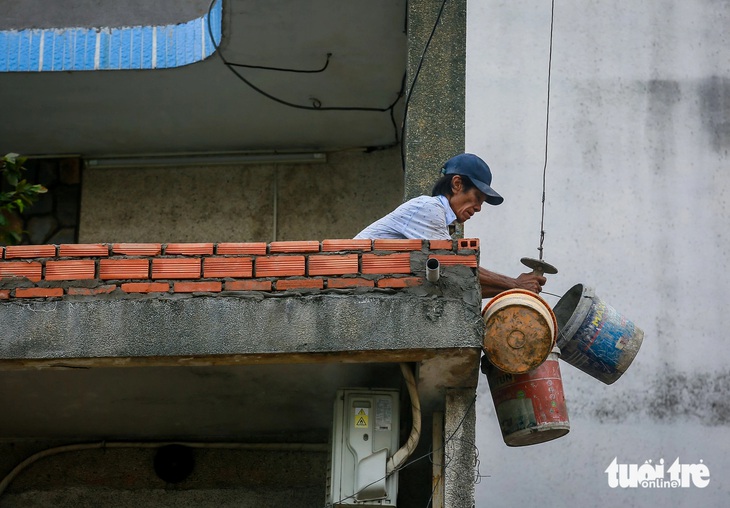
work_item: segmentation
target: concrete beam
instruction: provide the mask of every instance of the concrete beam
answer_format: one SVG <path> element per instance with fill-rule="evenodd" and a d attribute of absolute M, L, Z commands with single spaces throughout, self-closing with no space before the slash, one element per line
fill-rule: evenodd
<path fill-rule="evenodd" d="M 481 347 L 483 324 L 477 308 L 458 299 L 409 295 L 363 294 L 349 295 L 315 294 L 295 297 L 203 296 L 180 298 L 155 298 L 5 303 L 3 307 L 3 326 L 0 332 L 0 358 L 5 361 L 59 360 L 102 358 L 206 357 L 221 355 L 250 355 L 359 353 L 383 351 L 474 349 Z"/>

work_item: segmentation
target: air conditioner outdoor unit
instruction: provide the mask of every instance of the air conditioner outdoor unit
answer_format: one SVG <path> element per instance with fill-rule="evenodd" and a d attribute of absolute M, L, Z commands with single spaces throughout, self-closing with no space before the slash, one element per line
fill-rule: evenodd
<path fill-rule="evenodd" d="M 384 508 L 396 506 L 398 482 L 398 473 L 386 474 L 387 459 L 399 449 L 399 391 L 388 389 L 344 389 L 338 391 L 334 411 L 333 427 L 330 443 L 330 460 L 328 469 L 326 506 L 334 508 L 355 506 Z"/>

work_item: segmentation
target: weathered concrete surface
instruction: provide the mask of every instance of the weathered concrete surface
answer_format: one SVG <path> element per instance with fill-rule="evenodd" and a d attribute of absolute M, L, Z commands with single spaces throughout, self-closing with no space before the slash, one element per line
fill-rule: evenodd
<path fill-rule="evenodd" d="M 407 87 L 413 83 L 420 64 L 420 72 L 411 91 L 405 129 L 405 200 L 423 194 L 429 194 L 443 164 L 449 158 L 463 151 L 465 142 L 466 38 L 466 0 L 461 0 L 444 3 L 440 0 L 409 2 L 408 33 L 408 66 Z M 424 49 L 435 26 L 435 31 L 425 56 Z M 443 12 L 438 23 L 436 21 L 443 6 Z"/>
<path fill-rule="evenodd" d="M 478 436 L 482 473 L 487 475 L 476 488 L 477 506 L 589 506 L 599 508 L 622 506 L 726 506 L 730 497 L 730 380 L 727 325 L 730 254 L 730 65 L 727 28 L 730 24 L 730 1 L 638 2 L 556 1 L 547 183 L 545 258 L 561 271 L 548 279 L 545 291 L 561 295 L 576 283 L 590 284 L 601 298 L 645 331 L 645 339 L 635 361 L 617 383 L 606 385 L 561 361 L 561 373 L 571 424 L 570 434 L 553 442 L 516 449 L 504 445 L 485 376 L 481 376 L 478 402 Z M 481 238 L 482 249 L 490 251 L 490 265 L 499 270 L 517 270 L 519 257 L 536 253 L 540 218 L 541 174 L 545 153 L 546 87 L 550 18 L 550 2 L 520 3 L 487 0 L 469 2 L 468 95 L 467 147 L 486 156 L 493 166 L 496 189 L 506 197 L 503 205 L 484 210 L 467 223 L 467 235 Z M 609 488 L 605 471 L 615 456 L 620 464 L 665 463 L 666 470 L 678 456 L 682 464 L 703 463 L 709 468 L 711 481 L 707 488 Z"/>
<path fill-rule="evenodd" d="M 228 448 L 224 444 L 219 448 L 192 447 L 194 463 L 193 473 L 180 483 L 167 483 L 156 475 L 154 464 L 157 448 L 113 448 L 81 450 L 51 455 L 34 463 L 17 475 L 4 494 L 0 494 L 0 506 L 13 508 L 46 506 L 109 507 L 180 507 L 209 506 L 267 508 L 285 506 L 303 508 L 322 506 L 324 499 L 327 451 L 297 451 L 286 447 L 256 450 Z M 0 470 L 4 473 L 31 454 L 52 447 L 40 441 L 0 446 Z"/>
<path fill-rule="evenodd" d="M 434 297 L 396 297 L 374 294 L 357 295 L 316 295 L 296 297 L 268 298 L 240 296 L 203 296 L 184 298 L 155 298 L 9 303 L 1 306 L 3 325 L 0 335 L 0 357 L 6 360 L 21 359 L 227 355 L 283 353 L 317 353 L 347 351 L 460 348 L 480 347 L 482 322 L 477 309 L 464 307 L 464 301 Z"/>
<path fill-rule="evenodd" d="M 84 169 L 79 236 L 79 243 L 112 242 L 225 242 L 351 238 L 371 222 L 392 210 L 401 202 L 403 185 L 399 151 L 394 149 L 372 153 L 346 152 L 329 154 L 325 164 L 267 165 L 130 169 Z"/>
<path fill-rule="evenodd" d="M 474 491 L 476 440 L 475 430 L 476 418 L 475 402 L 476 394 L 474 390 L 447 390 L 446 395 L 446 411 L 444 417 L 444 461 L 446 465 L 444 476 L 444 496 L 446 508 L 474 508 Z"/>

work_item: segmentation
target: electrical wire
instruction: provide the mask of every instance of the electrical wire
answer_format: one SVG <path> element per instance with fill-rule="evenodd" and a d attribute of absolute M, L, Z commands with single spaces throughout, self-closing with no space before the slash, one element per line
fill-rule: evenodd
<path fill-rule="evenodd" d="M 545 213 L 546 191 L 546 178 L 548 162 L 549 133 L 550 119 L 551 76 L 552 70 L 553 41 L 554 23 L 555 0 L 551 0 L 551 7 L 550 31 L 549 44 L 548 68 L 547 81 L 546 117 L 545 128 L 545 138 L 544 161 L 542 180 L 541 218 L 540 229 L 540 237 L 538 250 L 539 252 L 539 260 L 543 261 L 544 241 L 545 236 L 544 223 Z"/>
<path fill-rule="evenodd" d="M 409 106 L 413 91 L 417 82 L 425 57 L 440 21 L 448 0 L 443 0 L 437 16 L 418 63 L 413 79 L 406 95 L 401 131 L 400 139 L 405 141 L 405 130 L 408 111 Z M 404 143 L 401 141 L 401 160 L 403 172 L 405 170 L 405 150 Z"/>
<path fill-rule="evenodd" d="M 253 68 L 289 72 L 323 72 L 327 67 L 332 53 L 327 53 L 327 59 L 325 65 L 320 69 L 307 71 L 283 68 L 235 63 L 229 62 L 221 50 L 213 35 L 211 23 L 211 14 L 213 6 L 218 0 L 211 0 L 208 10 L 207 23 L 208 35 L 219 56 L 226 67 L 240 80 L 256 92 L 273 101 L 292 108 L 310 111 L 349 111 L 372 112 L 388 112 L 393 126 L 395 141 L 387 147 L 398 145 L 399 141 L 397 125 L 395 120 L 394 109 L 403 96 L 405 83 L 405 74 L 402 80 L 401 87 L 393 101 L 386 107 L 342 106 L 323 106 L 319 100 L 314 98 L 311 105 L 299 104 L 277 97 L 257 86 L 239 72 L 235 67 Z"/>
<path fill-rule="evenodd" d="M 236 67 L 242 67 L 254 69 L 258 69 L 276 71 L 282 72 L 301 73 L 320 73 L 325 71 L 329 65 L 330 59 L 332 57 L 332 53 L 326 53 L 326 59 L 325 64 L 319 69 L 308 70 L 288 68 L 273 67 L 267 66 L 233 63 L 228 62 L 228 65 Z"/>

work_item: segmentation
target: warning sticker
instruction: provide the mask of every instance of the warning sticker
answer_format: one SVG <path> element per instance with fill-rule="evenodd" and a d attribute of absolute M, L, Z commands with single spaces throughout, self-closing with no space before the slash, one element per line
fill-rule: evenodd
<path fill-rule="evenodd" d="M 368 428 L 368 418 L 369 408 L 359 408 L 355 407 L 354 424 L 355 428 Z"/>

